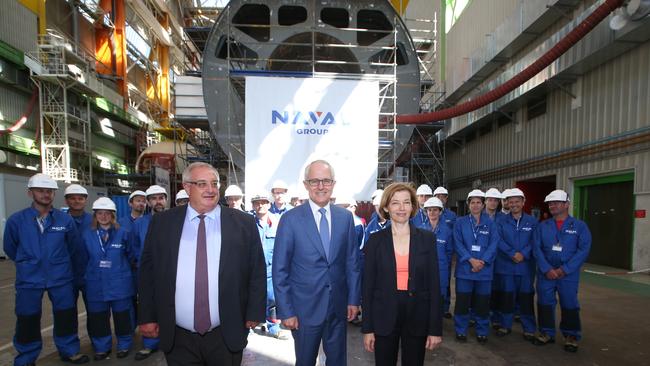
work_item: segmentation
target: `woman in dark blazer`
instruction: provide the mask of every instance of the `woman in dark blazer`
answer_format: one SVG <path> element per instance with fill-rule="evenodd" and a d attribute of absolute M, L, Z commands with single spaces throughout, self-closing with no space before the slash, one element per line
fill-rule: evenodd
<path fill-rule="evenodd" d="M 396 365 L 398 352 L 401 345 L 402 355 L 401 364 L 405 366 L 424 365 L 425 348 L 431 350 L 442 342 L 442 302 L 440 291 L 438 262 L 435 237 L 433 233 L 419 229 L 409 223 L 409 219 L 415 216 L 417 204 L 415 191 L 409 184 L 395 183 L 388 186 L 383 194 L 380 206 L 380 214 L 392 222 L 391 226 L 371 235 L 364 248 L 365 258 L 362 304 L 363 314 L 362 331 L 364 335 L 364 346 L 367 351 L 375 352 L 375 365 Z"/>

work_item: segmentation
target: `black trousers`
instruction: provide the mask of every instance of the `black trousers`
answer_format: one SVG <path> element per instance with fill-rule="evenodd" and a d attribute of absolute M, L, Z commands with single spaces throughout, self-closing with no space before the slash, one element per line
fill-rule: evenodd
<path fill-rule="evenodd" d="M 166 353 L 165 355 L 168 366 L 189 366 L 194 365 L 199 366 L 237 366 L 241 365 L 242 359 L 242 351 L 238 352 L 232 352 L 226 347 L 220 327 L 215 328 L 202 336 L 184 329 L 177 326 L 175 332 L 174 345 L 170 352 Z"/>
<path fill-rule="evenodd" d="M 384 336 L 375 335 L 375 365 L 380 366 L 395 366 L 397 363 L 398 352 L 401 347 L 401 366 L 423 366 L 425 354 L 426 336 L 414 336 L 409 334 L 409 329 L 404 326 L 406 320 L 408 295 L 406 291 L 398 291 L 398 312 L 395 327 L 390 335 Z"/>

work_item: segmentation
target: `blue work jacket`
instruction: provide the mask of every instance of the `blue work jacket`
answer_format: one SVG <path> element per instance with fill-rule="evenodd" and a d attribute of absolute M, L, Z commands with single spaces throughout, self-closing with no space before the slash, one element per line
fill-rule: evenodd
<path fill-rule="evenodd" d="M 447 208 L 445 208 L 442 213 L 441 216 L 441 220 L 443 220 L 447 225 L 449 229 L 453 232 L 453 230 L 457 217 L 456 213 Z"/>
<path fill-rule="evenodd" d="M 279 215 L 272 214 L 268 214 L 267 219 L 264 221 L 255 216 L 258 231 L 262 245 L 265 261 L 267 278 L 271 278 L 272 274 L 272 263 L 274 246 L 277 227 L 279 220 Z"/>
<path fill-rule="evenodd" d="M 135 260 L 139 267 L 140 259 L 144 248 L 144 244 L 149 225 L 152 218 L 152 214 L 147 214 L 134 221 L 131 229 L 128 235 L 130 245 L 135 254 Z"/>
<path fill-rule="evenodd" d="M 454 249 L 453 240 L 453 233 L 444 222 L 443 222 L 441 217 L 437 225 L 434 229 L 429 220 L 418 228 L 431 231 L 435 234 L 436 242 L 436 246 L 438 257 L 441 289 L 445 293 L 449 281 L 450 273 L 450 265 Z"/>
<path fill-rule="evenodd" d="M 83 256 L 77 255 L 82 243 L 75 224 L 71 216 L 57 209 L 51 209 L 44 222 L 44 229 L 41 234 L 37 220 L 40 215 L 38 211 L 32 207 L 28 207 L 11 215 L 6 222 L 3 240 L 3 248 L 8 257 L 16 263 L 16 273 L 15 288 L 32 288 L 41 289 L 55 287 L 70 283 L 74 280 L 79 281 L 83 271 L 81 267 L 82 261 L 78 260 Z"/>
<path fill-rule="evenodd" d="M 564 222 L 560 230 L 557 229 L 556 223 L 553 218 L 546 220 L 539 224 L 534 233 L 534 254 L 540 275 L 545 275 L 549 270 L 561 267 L 565 274 L 565 279 L 570 280 L 578 280 L 581 267 L 589 255 L 592 240 L 590 231 L 586 224 L 582 221 L 569 216 Z"/>
<path fill-rule="evenodd" d="M 518 222 L 511 214 L 499 216 L 497 222 L 500 238 L 494 271 L 499 274 L 530 276 L 534 274 L 535 264 L 533 257 L 533 238 L 534 232 L 537 226 L 537 220 L 530 215 L 523 213 Z M 521 263 L 516 263 L 511 259 L 518 251 L 523 255 L 524 259 Z"/>
<path fill-rule="evenodd" d="M 84 248 L 88 258 L 85 274 L 87 300 L 101 302 L 118 300 L 132 297 L 135 293 L 131 263 L 134 259 L 135 255 L 127 237 L 128 232 L 121 228 L 117 229 L 113 228 L 107 230 L 108 236 L 106 241 L 101 240 L 101 230 L 89 228 L 83 233 Z"/>
<path fill-rule="evenodd" d="M 471 280 L 492 280 L 493 276 L 494 258 L 495 260 L 498 243 L 500 239 L 496 225 L 484 212 L 480 217 L 480 222 L 477 226 L 473 217 L 471 214 L 458 218 L 455 224 L 453 233 L 454 239 L 454 246 L 458 260 L 456 265 L 455 276 L 459 278 Z M 485 262 L 483 269 L 478 272 L 471 272 L 472 267 L 468 260 L 472 258 L 479 259 Z"/>

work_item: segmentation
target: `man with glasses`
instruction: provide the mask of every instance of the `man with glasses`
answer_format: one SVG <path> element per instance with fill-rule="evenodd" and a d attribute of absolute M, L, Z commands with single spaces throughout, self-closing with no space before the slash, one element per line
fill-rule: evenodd
<path fill-rule="evenodd" d="M 295 343 L 296 366 L 311 366 L 315 365 L 321 341 L 328 364 L 346 366 L 346 322 L 354 319 L 359 310 L 360 298 L 360 275 L 359 258 L 352 214 L 345 209 L 330 204 L 330 199 L 336 182 L 333 167 L 325 160 L 316 160 L 306 166 L 304 174 L 304 185 L 309 193 L 309 202 L 285 213 L 279 223 L 274 249 L 272 275 L 278 316 L 286 328 L 291 330 Z"/>
<path fill-rule="evenodd" d="M 201 365 L 240 365 L 249 330 L 265 319 L 266 297 L 266 278 L 263 252 L 254 217 L 247 213 L 219 205 L 219 177 L 216 169 L 207 163 L 198 162 L 189 165 L 183 173 L 183 186 L 189 196 L 189 204 L 177 207 L 154 216 L 146 238 L 142 257 L 139 283 L 140 301 L 139 317 L 140 331 L 146 337 L 159 337 L 168 366 Z"/>

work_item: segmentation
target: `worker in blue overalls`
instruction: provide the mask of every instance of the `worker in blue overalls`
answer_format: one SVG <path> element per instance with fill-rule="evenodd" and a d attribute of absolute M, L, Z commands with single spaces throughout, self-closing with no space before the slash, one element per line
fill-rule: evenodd
<path fill-rule="evenodd" d="M 366 227 L 364 235 L 363 244 L 361 248 L 363 251 L 363 247 L 369 238 L 372 233 L 382 230 L 385 228 L 390 226 L 390 220 L 383 218 L 383 216 L 379 214 L 379 208 L 383 194 L 383 190 L 373 198 L 373 205 L 375 209 L 372 218 Z"/>
<path fill-rule="evenodd" d="M 510 209 L 509 214 L 500 216 L 497 221 L 500 236 L 500 240 L 494 269 L 495 275 L 494 281 L 498 283 L 499 294 L 498 305 L 494 315 L 500 327 L 496 329 L 496 335 L 501 337 L 511 333 L 515 309 L 515 304 L 519 304 L 520 316 L 523 329 L 523 336 L 525 340 L 530 341 L 534 340 L 536 327 L 534 311 L 534 290 L 535 262 L 533 258 L 533 235 L 537 225 L 537 219 L 523 212 L 525 200 L 524 192 L 518 188 L 504 190 L 504 195 Z"/>
<path fill-rule="evenodd" d="M 129 195 L 128 203 L 131 209 L 129 215 L 121 217 L 118 221 L 120 227 L 128 232 L 132 230 L 133 223 L 144 215 L 146 207 L 146 193 L 140 190 L 136 190 Z"/>
<path fill-rule="evenodd" d="M 135 255 L 127 239 L 128 232 L 121 228 L 116 222 L 116 204 L 107 197 L 101 197 L 93 203 L 92 208 L 94 212 L 92 226 L 83 233 L 84 247 L 88 260 L 85 272 L 88 322 L 88 331 L 95 352 L 94 361 L 105 360 L 111 352 L 112 342 L 110 319 L 112 311 L 114 329 L 117 340 L 117 358 L 123 358 L 127 356 L 133 342 L 134 318 L 134 311 L 132 299 L 135 293 L 131 265 Z"/>
<path fill-rule="evenodd" d="M 78 324 L 73 289 L 73 278 L 80 275 L 81 269 L 76 267 L 73 259 L 79 252 L 82 242 L 72 218 L 67 214 L 53 207 L 55 192 L 58 188 L 57 183 L 47 175 L 39 173 L 31 177 L 28 182 L 28 195 L 33 201 L 31 206 L 15 213 L 7 219 L 4 233 L 3 246 L 5 253 L 16 265 L 16 289 L 15 312 L 17 318 L 15 334 L 13 340 L 17 355 L 14 360 L 15 366 L 34 365 L 42 349 L 41 327 L 42 297 L 46 290 L 52 304 L 54 323 L 54 341 L 62 360 L 76 364 L 89 363 L 89 357 L 80 353 L 80 345 L 77 333 Z"/>
<path fill-rule="evenodd" d="M 271 193 L 273 202 L 271 202 L 270 213 L 281 215 L 287 211 L 293 208 L 286 200 L 291 199 L 287 197 L 288 185 L 284 181 L 280 180 L 276 180 L 273 184 L 271 188 Z"/>
<path fill-rule="evenodd" d="M 175 206 L 179 206 L 186 205 L 189 203 L 189 196 L 185 190 L 181 188 L 177 193 L 175 197 Z"/>
<path fill-rule="evenodd" d="M 433 192 L 433 196 L 438 199 L 442 202 L 444 207 L 441 215 L 441 219 L 448 227 L 452 233 L 456 219 L 457 219 L 457 215 L 447 207 L 448 197 L 448 190 L 442 186 L 438 186 Z M 449 311 L 450 307 L 451 295 L 450 282 L 451 276 L 449 276 L 449 280 L 446 286 L 446 295 L 444 299 L 444 307 L 447 311 L 444 312 L 444 317 L 451 320 L 452 315 Z M 449 266 L 448 270 L 451 274 L 452 259 L 449 262 Z"/>
<path fill-rule="evenodd" d="M 272 282 L 272 260 L 277 226 L 280 216 L 269 212 L 271 204 L 268 195 L 264 194 L 258 194 L 251 197 L 251 202 L 256 220 L 258 230 L 262 244 L 266 264 L 267 284 L 267 299 L 265 331 L 272 337 L 284 340 L 289 338 L 281 332 L 280 325 L 280 321 L 276 316 L 276 305 Z"/>
<path fill-rule="evenodd" d="M 499 209 L 499 205 L 503 197 L 501 192 L 495 188 L 489 188 L 485 193 L 485 207 L 484 211 L 491 220 L 496 223 L 498 218 L 499 218 L 503 215 Z M 501 298 L 501 289 L 498 281 L 492 281 L 492 287 L 490 305 L 490 317 L 492 324 L 492 326 L 495 331 L 501 328 L 501 324 L 499 322 L 499 318 L 497 315 L 499 306 L 499 302 Z"/>
<path fill-rule="evenodd" d="M 438 255 L 438 262 L 441 294 L 445 313 L 449 312 L 447 293 L 447 287 L 449 282 L 450 272 L 450 263 L 454 249 L 453 244 L 453 231 L 443 222 L 441 217 L 444 206 L 442 202 L 438 198 L 432 197 L 425 202 L 423 206 L 428 215 L 427 222 L 422 224 L 420 228 L 434 232 L 436 240 L 436 247 Z"/>
<path fill-rule="evenodd" d="M 548 205 L 552 218 L 541 222 L 534 234 L 534 253 L 538 267 L 537 280 L 538 317 L 539 333 L 534 342 L 537 346 L 555 342 L 555 325 L 556 293 L 559 298 L 561 309 L 561 316 L 560 329 L 565 339 L 564 349 L 569 352 L 576 352 L 581 335 L 581 326 L 579 314 L 578 291 L 580 269 L 587 258 L 591 247 L 591 234 L 586 224 L 582 221 L 571 217 L 568 213 L 570 204 L 568 194 L 562 190 L 554 190 L 544 199 Z"/>
<path fill-rule="evenodd" d="M 454 244 L 457 260 L 455 273 L 456 279 L 456 300 L 454 321 L 455 325 L 456 339 L 462 342 L 466 342 L 470 315 L 470 307 L 473 311 L 476 321 L 476 333 L 478 342 L 482 344 L 486 343 L 489 329 L 489 306 L 493 273 L 493 266 L 498 244 L 500 239 L 496 225 L 483 211 L 485 195 L 481 190 L 472 190 L 467 197 L 470 214 L 457 219 L 454 228 Z"/>
<path fill-rule="evenodd" d="M 64 198 L 68 208 L 67 213 L 72 217 L 80 236 L 82 236 L 84 231 L 90 227 L 92 220 L 92 214 L 85 212 L 85 208 L 88 196 L 88 191 L 82 186 L 78 184 L 71 184 L 64 190 Z M 84 255 L 83 250 L 73 257 L 73 263 L 75 263 L 75 267 L 79 268 L 78 273 L 73 282 L 74 286 L 74 302 L 76 307 L 79 293 L 82 293 L 83 302 L 87 307 L 85 292 L 85 282 L 82 274 L 88 259 Z"/>
<path fill-rule="evenodd" d="M 145 192 L 147 204 L 152 212 L 135 221 L 129 236 L 129 241 L 131 246 L 135 253 L 135 261 L 138 268 L 143 250 L 148 227 L 151 221 L 152 216 L 167 209 L 167 191 L 162 187 L 158 185 L 152 185 Z M 138 361 L 145 359 L 158 350 L 159 338 L 151 338 L 143 336 L 143 348 L 136 353 L 134 359 Z"/>
<path fill-rule="evenodd" d="M 418 209 L 416 215 L 409 221 L 417 227 L 420 227 L 426 224 L 429 220 L 426 210 L 424 208 L 424 204 L 427 200 L 433 196 L 432 190 L 427 184 L 423 184 L 418 187 L 416 191 L 416 195 L 418 203 Z"/>

